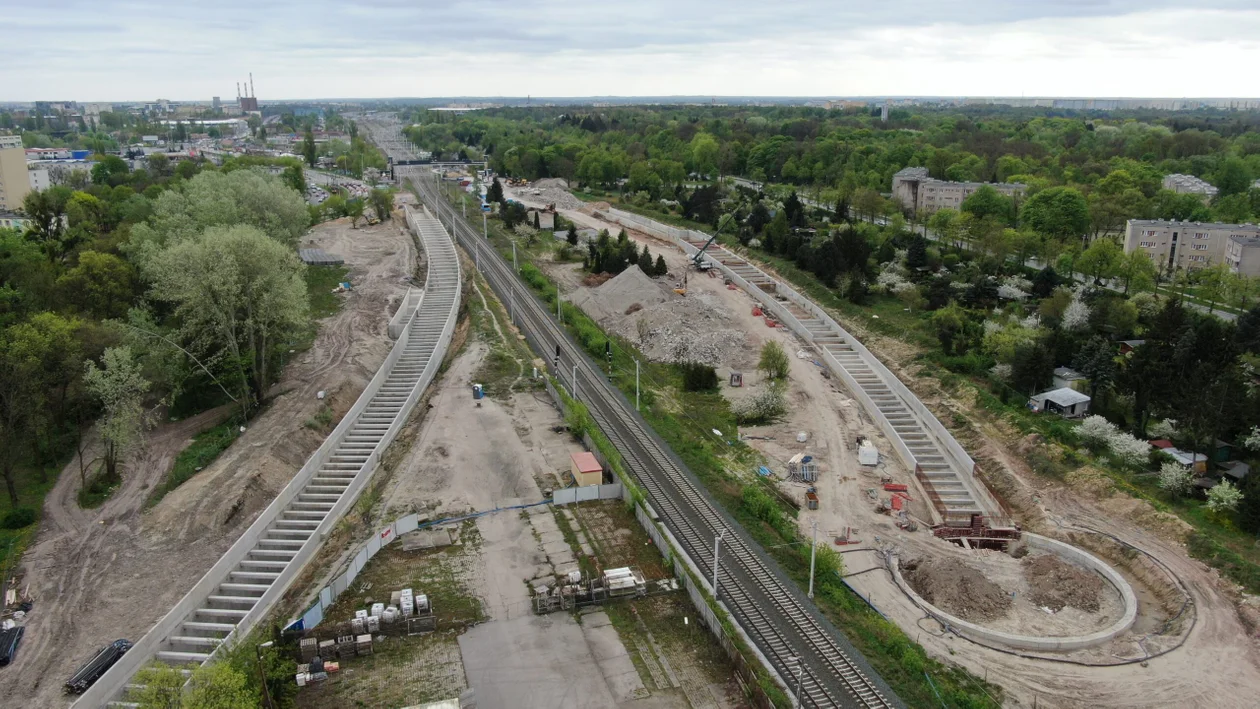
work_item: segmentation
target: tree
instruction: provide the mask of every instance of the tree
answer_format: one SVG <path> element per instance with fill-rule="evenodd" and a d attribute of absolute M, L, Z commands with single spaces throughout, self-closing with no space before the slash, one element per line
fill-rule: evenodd
<path fill-rule="evenodd" d="M 365 206 L 363 199 L 350 199 L 345 204 L 345 208 L 346 214 L 352 219 L 352 228 L 357 228 L 357 221 L 364 216 Z"/>
<path fill-rule="evenodd" d="M 1013 200 L 1003 195 L 990 185 L 983 185 L 965 199 L 961 205 L 961 212 L 973 214 L 977 219 L 992 219 L 1004 225 L 1010 224 L 1013 220 Z"/>
<path fill-rule="evenodd" d="M 765 231 L 763 242 L 763 248 L 772 253 L 778 253 L 783 246 L 784 242 L 789 232 L 788 221 L 784 210 L 779 210 L 774 217 Z"/>
<path fill-rule="evenodd" d="M 487 201 L 492 204 L 504 202 L 504 195 L 502 186 L 497 178 L 494 178 L 487 192 Z"/>
<path fill-rule="evenodd" d="M 1260 533 L 1260 476 L 1254 475 L 1249 475 L 1243 479 L 1241 487 L 1242 498 L 1237 509 L 1239 525 L 1248 532 L 1255 533 Z"/>
<path fill-rule="evenodd" d="M 249 685 L 249 678 L 226 662 L 220 661 L 204 665 L 195 670 L 188 683 L 188 688 L 182 700 L 181 709 L 255 709 L 260 705 L 259 699 Z"/>
<path fill-rule="evenodd" d="M 270 359 L 273 351 L 307 325 L 308 299 L 302 264 L 292 250 L 250 225 L 208 228 L 200 238 L 182 240 L 170 246 L 145 264 L 145 273 L 153 284 L 152 297 L 174 304 L 182 335 L 191 348 L 216 355 L 224 370 L 239 381 L 241 400 L 261 400 L 271 384 Z"/>
<path fill-rule="evenodd" d="M 717 172 L 717 161 L 719 150 L 719 145 L 712 135 L 702 132 L 696 134 L 692 139 L 690 146 L 690 154 L 692 169 L 702 177 L 707 177 Z"/>
<path fill-rule="evenodd" d="M 571 222 L 566 234 L 566 241 L 571 246 L 576 246 L 579 242 L 576 224 Z"/>
<path fill-rule="evenodd" d="M 1116 352 L 1115 347 L 1103 337 L 1095 336 L 1087 341 L 1081 348 L 1073 362 L 1073 366 L 1082 374 L 1086 376 L 1089 382 L 1089 394 L 1092 399 L 1096 399 L 1098 392 L 1110 387 L 1115 378 L 1117 369 L 1115 360 Z"/>
<path fill-rule="evenodd" d="M 393 195 L 386 190 L 378 189 L 372 189 L 368 196 L 368 199 L 377 218 L 383 221 L 391 219 L 393 206 Z"/>
<path fill-rule="evenodd" d="M 1131 289 L 1138 293 L 1149 291 L 1154 289 L 1158 269 L 1148 255 L 1140 250 L 1135 250 L 1122 256 L 1118 262 L 1115 275 L 1120 279 L 1123 285 L 1123 294 L 1127 295 Z"/>
<path fill-rule="evenodd" d="M 658 254 L 654 266 L 652 275 L 658 277 L 663 276 L 668 274 L 668 267 L 662 255 Z"/>
<path fill-rule="evenodd" d="M 646 275 L 652 275 L 653 271 L 653 261 L 648 247 L 645 243 L 638 258 L 637 264 L 640 270 Z"/>
<path fill-rule="evenodd" d="M 303 168 L 297 164 L 291 164 L 285 168 L 281 176 L 282 179 L 287 186 L 300 194 L 305 194 L 307 187 Z"/>
<path fill-rule="evenodd" d="M 27 238 L 39 244 L 51 264 L 62 259 L 72 244 L 66 241 L 66 228 L 68 223 L 67 210 L 69 202 L 74 193 L 68 187 L 54 186 L 45 190 L 28 192 L 23 201 L 23 210 L 30 219 L 26 234 Z"/>
<path fill-rule="evenodd" d="M 118 156 L 98 156 L 90 172 L 93 184 L 100 185 L 108 185 L 112 186 L 126 182 L 130 169 L 127 163 Z"/>
<path fill-rule="evenodd" d="M 313 131 L 311 127 L 307 125 L 303 140 L 302 153 L 308 165 L 313 168 L 316 164 L 317 156 L 317 150 Z"/>
<path fill-rule="evenodd" d="M 1252 185 L 1253 177 L 1244 161 L 1237 157 L 1230 157 L 1223 161 L 1216 175 L 1215 183 L 1222 198 L 1232 195 L 1246 192 Z"/>
<path fill-rule="evenodd" d="M 1055 362 L 1053 348 L 1047 347 L 1045 342 L 1038 341 L 1023 343 L 1015 348 L 1012 364 L 1011 385 L 1021 393 L 1027 395 L 1045 388 L 1051 383 Z"/>
<path fill-rule="evenodd" d="M 1098 237 L 1082 253 L 1075 263 L 1075 267 L 1091 278 L 1095 284 L 1101 284 L 1103 280 L 1113 277 L 1116 273 L 1123 254 L 1121 247 L 1114 239 L 1107 237 Z"/>
<path fill-rule="evenodd" d="M 1227 511 L 1232 512 L 1238 509 L 1243 497 L 1242 492 L 1231 482 L 1227 480 L 1222 480 L 1207 491 L 1207 506 L 1211 511 L 1219 513 Z"/>
<path fill-rule="evenodd" d="M 182 189 L 163 191 L 156 201 L 153 215 L 149 223 L 135 225 L 125 251 L 143 270 L 145 261 L 170 244 L 196 237 L 209 226 L 248 225 L 257 228 L 277 242 L 294 247 L 311 222 L 304 198 L 278 178 L 255 169 L 239 169 L 229 172 L 204 171 L 182 185 Z"/>
<path fill-rule="evenodd" d="M 1054 269 L 1047 265 L 1032 278 L 1032 294 L 1039 298 L 1048 298 L 1055 290 L 1059 284 L 1059 279 Z"/>
<path fill-rule="evenodd" d="M 1158 486 L 1174 497 L 1179 497 L 1190 491 L 1193 486 L 1194 478 L 1188 467 L 1174 461 L 1165 461 L 1160 468 L 1158 476 Z"/>
<path fill-rule="evenodd" d="M 932 214 L 927 223 L 927 227 L 931 232 L 936 234 L 939 240 L 946 244 L 951 244 L 961 248 L 962 244 L 959 238 L 961 231 L 959 224 L 959 213 L 951 208 L 942 208 Z"/>
<path fill-rule="evenodd" d="M 85 250 L 79 254 L 78 263 L 75 267 L 65 272 L 57 281 L 57 287 L 63 300 L 85 313 L 98 320 L 122 317 L 131 305 L 136 289 L 135 268 L 117 256 Z"/>
<path fill-rule="evenodd" d="M 1240 223 L 1249 222 L 1253 217 L 1253 211 L 1251 202 L 1246 194 L 1236 193 L 1218 199 L 1213 208 L 1217 220 L 1228 223 Z"/>
<path fill-rule="evenodd" d="M 141 687 L 132 694 L 132 698 L 143 709 L 181 709 L 183 705 L 183 689 L 186 679 L 178 668 L 155 662 L 139 670 L 135 676 L 135 683 Z"/>
<path fill-rule="evenodd" d="M 121 457 L 135 448 L 141 441 L 146 424 L 142 398 L 151 385 L 142 375 L 140 364 L 127 346 L 106 348 L 100 368 L 90 360 L 85 363 L 84 382 L 89 393 L 101 404 L 103 413 L 98 425 L 103 444 L 106 480 L 119 481 L 118 464 Z"/>
<path fill-rule="evenodd" d="M 748 226 L 752 228 L 753 232 L 759 234 L 771 220 L 769 212 L 765 205 L 760 200 L 753 206 L 747 219 Z"/>
<path fill-rule="evenodd" d="M 790 359 L 778 341 L 770 340 L 763 346 L 758 365 L 758 370 L 771 380 L 783 380 L 787 378 L 790 370 Z"/>
<path fill-rule="evenodd" d="M 1199 284 L 1198 294 L 1201 299 L 1208 301 L 1209 313 L 1214 312 L 1215 306 L 1228 297 L 1228 290 L 1231 283 L 1231 275 L 1228 265 L 1224 263 L 1220 263 L 1201 269 L 1197 273 Z"/>
<path fill-rule="evenodd" d="M 931 317 L 931 323 L 944 353 L 951 356 L 957 354 L 962 347 L 967 323 L 967 316 L 965 311 L 955 303 L 951 303 L 947 306 L 936 310 Z"/>
<path fill-rule="evenodd" d="M 1025 203 L 1021 211 L 1021 220 L 1040 233 L 1053 238 L 1060 239 L 1083 236 L 1087 233 L 1090 223 L 1088 204 L 1079 191 L 1070 187 L 1052 187 L 1040 191 L 1030 197 Z"/>

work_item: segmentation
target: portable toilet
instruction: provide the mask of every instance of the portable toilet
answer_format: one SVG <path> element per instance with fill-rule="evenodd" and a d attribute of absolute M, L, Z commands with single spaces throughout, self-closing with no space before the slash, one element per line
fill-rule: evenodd
<path fill-rule="evenodd" d="M 473 396 L 475 400 L 479 400 L 483 398 L 484 394 L 484 390 L 482 384 L 477 383 L 472 385 L 473 392 Z"/>

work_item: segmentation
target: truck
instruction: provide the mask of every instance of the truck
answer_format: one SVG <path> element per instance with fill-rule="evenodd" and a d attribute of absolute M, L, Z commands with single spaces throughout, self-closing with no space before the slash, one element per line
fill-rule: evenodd
<path fill-rule="evenodd" d="M 73 675 L 65 684 L 65 690 L 70 693 L 81 694 L 89 688 L 134 645 L 127 639 L 119 639 L 100 650 Z"/>

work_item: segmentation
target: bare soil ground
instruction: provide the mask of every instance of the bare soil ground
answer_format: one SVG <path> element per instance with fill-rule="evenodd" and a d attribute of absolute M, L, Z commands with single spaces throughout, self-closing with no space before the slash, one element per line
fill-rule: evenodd
<path fill-rule="evenodd" d="M 906 561 L 902 563 L 903 577 L 926 601 L 950 613 L 970 621 L 982 623 L 1006 614 L 1012 604 L 1011 596 L 998 585 L 970 566 L 948 557 L 925 557 Z"/>
<path fill-rule="evenodd" d="M 1184 551 L 1185 524 L 1088 476 L 1078 475 L 1064 482 L 1052 481 L 1029 470 L 1026 443 L 977 408 L 976 403 L 943 392 L 936 380 L 919 376 L 915 346 L 867 331 L 860 322 L 831 313 L 910 386 L 981 463 L 984 478 L 1026 529 L 1070 540 L 1100 555 L 1132 584 L 1139 601 L 1139 617 L 1131 632 L 1097 648 L 1051 659 L 1017 656 L 979 646 L 942 631 L 897 589 L 886 572 L 863 573 L 849 579 L 854 587 L 933 654 L 1003 686 L 1008 707 L 1251 706 L 1260 687 L 1260 655 L 1254 638 L 1239 616 L 1239 606 L 1250 607 L 1234 586 Z M 905 556 L 930 554 L 933 542 L 922 529 L 914 535 L 895 528 L 888 516 L 873 512 L 881 474 L 911 486 L 911 516 L 925 522 L 931 517 L 922 489 L 893 456 L 891 446 L 847 392 L 807 360 L 792 358 L 789 415 L 774 425 L 741 430 L 742 434 L 769 438 L 748 440 L 782 473 L 782 465 L 796 452 L 812 453 L 820 463 L 819 512 L 802 511 L 797 520 L 806 535 L 817 518 L 820 539 L 847 532 L 861 543 L 837 549 L 897 549 Z M 764 339 L 778 336 L 790 354 L 804 348 L 789 333 L 770 329 L 747 313 L 753 302 L 741 292 L 725 290 L 718 279 L 716 289 L 736 318 L 730 325 L 749 333 L 745 360 L 723 363 L 744 370 L 746 390 L 723 389 L 731 398 L 749 394 L 759 383 L 749 372 Z M 1191 603 L 1182 610 L 1182 593 L 1157 564 L 1133 562 L 1134 553 L 1093 532 L 1113 535 L 1164 564 L 1188 591 Z M 628 229 L 631 238 L 662 252 L 675 278 L 686 265 L 681 253 L 658 240 Z M 858 433 L 874 440 L 882 455 L 876 470 L 857 466 L 854 439 Z M 585 212 L 561 209 L 562 215 L 584 227 L 620 229 Z M 848 568 L 859 571 L 880 563 L 878 555 L 859 552 L 844 555 Z M 1068 665 L 1055 659 L 1067 659 L 1113 666 Z M 790 494 L 803 498 L 803 486 L 783 485 Z M 1098 615 L 1067 606 L 1060 614 Z M 691 288 L 705 288 L 707 278 L 691 278 Z M 807 432 L 806 444 L 796 443 L 797 432 Z M 1144 665 L 1137 660 L 1166 651 Z"/>
<path fill-rule="evenodd" d="M 329 402 L 338 418 L 353 402 L 391 348 L 384 328 L 393 307 L 405 291 L 404 279 L 414 271 L 415 248 L 397 220 L 354 230 L 345 219 L 315 227 L 303 242 L 343 256 L 354 288 L 338 313 L 322 322 L 313 346 L 287 367 L 268 407 L 240 438 L 213 463 L 146 512 L 142 509 L 149 490 L 166 476 L 176 456 L 197 432 L 216 423 L 228 411 L 219 408 L 179 422 L 165 422 L 150 433 L 145 451 L 125 465 L 123 486 L 97 510 L 79 510 L 75 497 L 79 484 L 77 461 L 66 467 L 45 504 L 45 522 L 23 565 L 35 602 L 16 662 L 0 674 L 0 692 L 6 706 L 63 707 L 70 703 L 60 686 L 94 651 L 118 638 L 139 639 L 203 575 L 289 480 L 322 441 L 322 435 L 302 426 L 323 404 L 315 399 L 316 391 L 329 391 Z"/>
<path fill-rule="evenodd" d="M 1098 575 L 1075 566 L 1053 555 L 1036 556 L 1024 559 L 1025 574 L 1030 586 L 1030 600 L 1035 604 L 1047 607 L 1056 613 L 1069 606 L 1091 612 L 1099 611 L 1103 580 Z"/>

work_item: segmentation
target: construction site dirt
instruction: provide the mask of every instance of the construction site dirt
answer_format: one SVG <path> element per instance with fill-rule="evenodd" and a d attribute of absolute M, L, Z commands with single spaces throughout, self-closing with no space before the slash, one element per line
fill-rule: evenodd
<path fill-rule="evenodd" d="M 372 701 L 406 697 L 412 702 L 451 698 L 470 688 L 479 707 L 618 707 L 651 709 L 689 706 L 674 686 L 654 687 L 631 659 L 634 652 L 601 608 L 587 608 L 579 618 L 569 613 L 535 614 L 531 586 L 555 583 L 555 576 L 590 566 L 591 545 L 571 514 L 546 504 L 543 490 L 564 487 L 571 454 L 584 449 L 565 429 L 563 418 L 538 381 L 532 379 L 533 360 L 484 283 L 470 278 L 465 344 L 433 387 L 427 415 L 416 425 L 409 424 L 394 445 L 400 453 L 383 483 L 371 516 L 381 523 L 412 512 L 451 531 L 456 543 L 447 550 L 408 549 L 409 535 L 372 559 L 329 613 L 347 615 L 383 588 L 376 580 L 415 583 L 414 592 L 428 594 L 439 617 L 455 597 L 476 597 L 477 609 L 460 628 L 439 623 L 439 633 L 402 640 L 404 646 L 387 648 L 394 660 L 359 664 L 355 659 L 342 667 L 343 676 L 302 691 L 310 706 L 378 705 Z M 474 398 L 473 383 L 488 384 L 493 396 Z M 471 514 L 477 518 L 444 525 L 439 521 Z M 441 573 L 426 570 L 439 563 L 445 566 Z M 418 667 L 431 660 L 433 668 Z"/>
<path fill-rule="evenodd" d="M 287 366 L 265 409 L 218 459 L 146 511 L 145 502 L 193 436 L 230 414 L 226 406 L 180 421 L 165 421 L 150 432 L 142 452 L 124 464 L 122 486 L 97 510 L 83 510 L 77 505 L 78 463 L 72 460 L 45 501 L 43 522 L 35 543 L 24 557 L 22 569 L 34 601 L 22 647 L 14 664 L 0 674 L 0 694 L 6 707 L 63 707 L 69 704 L 60 686 L 94 651 L 119 638 L 137 640 L 181 598 L 251 523 L 322 441 L 324 433 L 303 425 L 327 404 L 338 418 L 352 404 L 391 348 L 385 325 L 416 267 L 413 240 L 396 221 L 355 229 L 344 219 L 316 226 L 302 243 L 343 256 L 353 290 L 342 295 L 341 311 L 321 322 L 313 345 Z M 96 456 L 94 441 L 85 456 Z M 322 402 L 315 397 L 320 390 L 328 393 Z"/>
<path fill-rule="evenodd" d="M 955 433 L 983 467 L 983 475 L 1025 529 L 1067 541 L 1090 551 L 1115 569 L 1132 587 L 1138 602 L 1138 618 L 1128 632 L 1094 648 L 1042 656 L 988 648 L 947 631 L 910 600 L 883 570 L 857 574 L 846 580 L 854 589 L 937 658 L 964 667 L 1005 689 L 1005 707 L 1252 706 L 1260 677 L 1260 656 L 1252 634 L 1239 615 L 1241 594 L 1215 572 L 1186 554 L 1180 522 L 1108 487 L 1083 487 L 1076 480 L 1056 481 L 1034 474 L 1024 461 L 1019 437 L 986 422 Z M 731 315 L 725 326 L 746 333 L 748 346 L 720 361 L 719 375 L 725 383 L 725 368 L 743 372 L 744 388 L 723 388 L 729 399 L 752 395 L 760 384 L 754 365 L 762 343 L 777 338 L 791 356 L 788 414 L 771 425 L 740 429 L 741 436 L 764 455 L 783 492 L 803 503 L 807 484 L 785 480 L 787 460 L 799 453 L 811 454 L 818 465 L 818 511 L 802 508 L 797 523 L 807 537 L 817 521 L 819 540 L 842 543 L 847 568 L 855 572 L 885 565 L 885 552 L 896 551 L 902 559 L 960 555 L 983 571 L 985 553 L 969 552 L 932 537 L 925 529 L 932 515 L 923 490 L 895 456 L 887 439 L 845 388 L 818 365 L 812 348 L 781 328 L 770 328 L 751 312 L 754 300 L 692 270 L 687 293 L 710 293 Z M 996 622 L 1009 632 L 1058 635 L 1104 626 L 1116 611 L 1109 584 L 1102 584 L 1096 612 L 1088 599 L 1062 598 L 1066 606 L 1056 612 L 1036 584 L 1029 588 L 1020 562 L 1003 554 L 1017 597 L 1012 613 Z M 952 397 L 933 379 L 917 376 L 919 350 L 907 343 L 868 332 L 861 323 L 831 313 L 908 385 L 941 421 L 986 421 L 973 402 Z M 889 497 L 880 484 L 886 480 L 907 485 L 906 516 L 919 524 L 917 533 L 901 529 L 876 506 Z M 677 247 L 629 229 L 629 237 L 663 254 L 674 280 L 687 269 L 687 260 Z M 560 213 L 582 227 L 619 231 L 621 226 L 595 216 L 590 206 Z M 869 438 L 880 451 L 878 466 L 857 465 L 856 437 Z M 583 287 L 573 264 L 553 264 L 547 270 L 570 290 Z M 1034 594 L 1042 603 L 1019 598 L 1020 588 Z M 529 205 L 530 196 L 517 190 L 513 195 Z"/>

